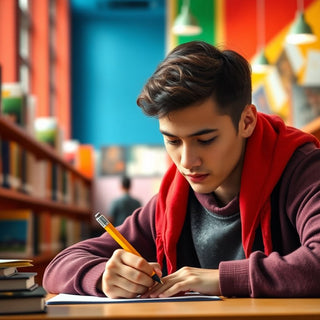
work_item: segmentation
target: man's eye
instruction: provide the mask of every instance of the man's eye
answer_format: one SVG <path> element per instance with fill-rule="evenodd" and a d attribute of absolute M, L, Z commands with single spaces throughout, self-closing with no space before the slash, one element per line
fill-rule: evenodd
<path fill-rule="evenodd" d="M 166 140 L 166 143 L 172 145 L 178 145 L 180 142 L 180 140 L 176 139 L 174 140 Z"/>
<path fill-rule="evenodd" d="M 207 145 L 213 142 L 217 137 L 215 137 L 205 140 L 200 140 L 199 138 L 198 142 L 203 145 Z"/>

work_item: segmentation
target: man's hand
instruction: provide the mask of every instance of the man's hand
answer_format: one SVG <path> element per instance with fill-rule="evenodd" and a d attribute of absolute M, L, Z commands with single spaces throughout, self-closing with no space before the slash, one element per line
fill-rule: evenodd
<path fill-rule="evenodd" d="M 219 270 L 213 269 L 204 269 L 188 267 L 184 267 L 179 270 L 161 279 L 164 284 L 158 284 L 154 286 L 148 291 L 141 296 L 145 298 L 148 297 L 166 297 L 173 296 L 182 292 L 193 291 L 200 292 L 201 294 L 214 295 L 221 295 L 219 283 Z"/>
<path fill-rule="evenodd" d="M 106 264 L 104 272 L 102 276 L 102 282 L 101 287 L 104 294 L 111 298 L 133 298 L 140 294 L 144 294 L 147 290 L 155 284 L 151 276 L 154 269 L 160 277 L 161 273 L 159 265 L 155 263 L 149 263 L 143 258 L 128 252 L 122 249 L 117 249 L 113 254 Z"/>

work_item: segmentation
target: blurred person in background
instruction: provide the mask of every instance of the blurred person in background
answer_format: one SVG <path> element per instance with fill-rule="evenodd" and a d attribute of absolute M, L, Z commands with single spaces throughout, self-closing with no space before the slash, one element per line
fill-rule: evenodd
<path fill-rule="evenodd" d="M 127 176 L 123 176 L 121 180 L 121 189 L 123 194 L 119 198 L 114 200 L 111 204 L 110 210 L 109 212 L 109 216 L 115 226 L 121 225 L 126 218 L 133 213 L 134 210 L 142 206 L 139 200 L 131 196 L 130 192 L 131 188 L 131 179 Z"/>

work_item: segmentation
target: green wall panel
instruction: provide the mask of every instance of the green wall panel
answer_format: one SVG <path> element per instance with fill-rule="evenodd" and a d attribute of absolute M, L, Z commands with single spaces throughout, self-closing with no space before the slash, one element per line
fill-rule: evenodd
<path fill-rule="evenodd" d="M 214 0 L 190 0 L 190 8 L 193 15 L 197 20 L 199 24 L 202 28 L 202 33 L 198 35 L 194 36 L 177 36 L 177 45 L 187 42 L 195 40 L 202 40 L 207 42 L 213 44 L 215 43 L 215 39 L 214 20 L 215 15 Z M 178 0 L 178 8 L 177 12 L 180 13 L 183 2 L 183 0 Z"/>

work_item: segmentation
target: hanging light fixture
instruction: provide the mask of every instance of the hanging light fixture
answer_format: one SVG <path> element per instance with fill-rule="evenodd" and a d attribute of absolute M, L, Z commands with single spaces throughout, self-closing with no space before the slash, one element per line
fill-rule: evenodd
<path fill-rule="evenodd" d="M 304 7 L 303 0 L 297 0 L 298 9 L 294 23 L 292 25 L 286 38 L 286 42 L 293 44 L 309 44 L 314 42 L 317 40 L 317 36 L 313 33 L 311 28 L 310 26 L 306 21 L 304 15 Z"/>
<path fill-rule="evenodd" d="M 173 33 L 177 35 L 188 36 L 197 35 L 201 33 L 202 29 L 199 25 L 195 17 L 191 14 L 190 7 L 190 0 L 184 0 L 183 3 L 182 7 L 181 12 L 177 17 L 175 21 L 172 29 Z"/>
<path fill-rule="evenodd" d="M 270 64 L 265 54 L 265 20 L 264 22 L 265 16 L 265 11 L 264 0 L 257 0 L 257 32 L 258 36 L 257 43 L 257 52 L 255 58 L 253 59 L 252 66 L 252 71 L 255 73 L 263 73 L 267 72 L 270 68 Z"/>
<path fill-rule="evenodd" d="M 266 56 L 264 48 L 262 48 L 256 55 L 253 62 L 253 71 L 257 73 L 259 73 L 267 71 L 269 69 L 270 65 L 269 61 Z"/>

